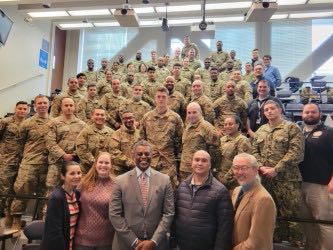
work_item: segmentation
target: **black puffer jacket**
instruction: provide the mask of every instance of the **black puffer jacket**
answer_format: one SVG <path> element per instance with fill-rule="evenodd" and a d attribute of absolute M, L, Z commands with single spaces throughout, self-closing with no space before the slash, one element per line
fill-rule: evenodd
<path fill-rule="evenodd" d="M 181 250 L 225 250 L 232 249 L 232 238 L 234 214 L 233 206 L 227 189 L 217 180 L 210 174 L 205 184 L 203 185 L 193 194 L 191 182 L 192 176 L 181 183 L 177 191 L 176 198 L 176 210 L 175 219 L 173 227 L 177 243 Z"/>

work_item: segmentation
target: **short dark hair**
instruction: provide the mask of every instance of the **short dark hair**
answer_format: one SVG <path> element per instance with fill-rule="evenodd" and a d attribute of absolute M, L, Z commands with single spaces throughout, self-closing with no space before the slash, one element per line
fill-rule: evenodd
<path fill-rule="evenodd" d="M 156 90 L 156 94 L 158 92 L 162 92 L 167 94 L 168 96 L 169 94 L 169 92 L 167 88 L 163 86 L 158 87 Z"/>
<path fill-rule="evenodd" d="M 29 104 L 25 101 L 19 101 L 16 103 L 16 107 L 19 105 L 27 105 Z"/>
<path fill-rule="evenodd" d="M 61 170 L 61 175 L 64 176 L 65 176 L 68 171 L 68 167 L 71 166 L 76 165 L 80 166 L 80 164 L 78 162 L 74 161 L 71 161 L 67 162 L 63 164 L 62 164 L 61 168 L 60 172 Z"/>
<path fill-rule="evenodd" d="M 267 55 L 269 54 L 263 56 L 264 59 L 265 57 L 270 59 L 271 61 L 272 59 L 271 55 Z"/>
<path fill-rule="evenodd" d="M 264 109 L 266 105 L 271 104 L 275 105 L 277 108 L 282 109 L 280 105 L 278 105 L 280 104 L 273 100 L 268 100 L 264 103 L 263 107 Z"/>
<path fill-rule="evenodd" d="M 147 72 L 151 71 L 155 72 L 156 70 L 154 66 L 149 66 L 147 70 Z"/>
<path fill-rule="evenodd" d="M 82 73 L 78 73 L 76 76 L 77 79 L 81 77 L 82 76 L 87 77 L 86 74 L 85 74 L 81 72 Z"/>
<path fill-rule="evenodd" d="M 252 50 L 252 52 L 256 51 L 260 51 L 258 50 L 260 49 L 256 48 Z"/>
<path fill-rule="evenodd" d="M 36 103 L 36 100 L 40 98 L 45 98 L 49 100 L 47 96 L 42 94 L 37 95 L 34 99 L 34 103 Z"/>
<path fill-rule="evenodd" d="M 174 63 L 173 65 L 173 69 L 175 67 L 181 67 L 183 66 L 179 63 Z"/>
<path fill-rule="evenodd" d="M 89 89 L 91 87 L 96 87 L 97 86 L 96 83 L 90 83 L 87 85 L 87 89 Z"/>
<path fill-rule="evenodd" d="M 241 128 L 242 130 L 243 124 L 239 116 L 235 115 L 229 115 L 224 119 L 230 118 L 234 119 L 237 125 L 238 123 L 239 127 L 238 129 L 240 132 Z"/>
<path fill-rule="evenodd" d="M 214 66 L 215 67 L 211 67 L 210 71 L 216 70 L 217 72 L 218 70 L 218 68 Z"/>

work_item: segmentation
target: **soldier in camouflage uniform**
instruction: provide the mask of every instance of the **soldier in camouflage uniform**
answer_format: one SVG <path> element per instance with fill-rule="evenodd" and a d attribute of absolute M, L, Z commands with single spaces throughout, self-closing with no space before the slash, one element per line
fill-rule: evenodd
<path fill-rule="evenodd" d="M 231 74 L 230 80 L 234 81 L 236 85 L 235 92 L 236 96 L 237 96 L 246 102 L 247 104 L 251 102 L 253 98 L 252 92 L 252 88 L 249 84 L 249 83 L 243 80 L 242 81 L 241 71 L 239 70 L 234 70 Z M 224 89 L 224 85 L 223 88 L 221 89 Z M 224 95 L 224 92 L 223 93 Z"/>
<path fill-rule="evenodd" d="M 199 54 L 199 50 L 198 46 L 194 43 L 191 43 L 190 36 L 186 35 L 185 37 L 184 35 L 184 46 L 181 51 L 181 56 L 183 59 L 188 56 L 188 53 L 190 49 L 194 49 L 195 51 L 195 55 L 196 59 L 199 59 L 200 55 Z"/>
<path fill-rule="evenodd" d="M 19 166 L 19 162 L 22 156 L 20 149 L 21 145 L 19 143 L 19 127 L 26 118 L 29 110 L 28 104 L 24 101 L 20 101 L 16 104 L 15 111 L 15 115 L 1 119 L 0 120 L 0 194 L 4 194 L 15 195 L 13 187 L 18 171 Z M 10 207 L 12 200 L 11 198 L 6 199 L 1 196 L 0 205 L 0 218 L 5 214 L 5 227 L 12 227 L 12 217 L 10 211 Z"/>
<path fill-rule="evenodd" d="M 194 49 L 190 49 L 188 53 L 189 64 L 189 68 L 193 70 L 194 71 L 195 71 L 199 68 L 201 68 L 201 64 L 199 60 L 197 59 L 196 59 L 195 55 L 195 51 Z"/>
<path fill-rule="evenodd" d="M 109 69 L 108 60 L 105 58 L 104 57 L 101 61 L 101 67 L 100 69 L 96 71 L 96 74 L 97 82 L 103 80 L 107 79 L 106 78 L 106 73 Z"/>
<path fill-rule="evenodd" d="M 171 74 L 169 70 L 165 67 L 164 63 L 164 59 L 163 57 L 159 57 L 158 59 L 158 63 L 156 69 L 156 79 L 158 83 L 162 83 L 166 80 L 164 79 Z"/>
<path fill-rule="evenodd" d="M 102 107 L 106 110 L 107 114 L 107 119 L 106 119 L 108 126 L 112 128 L 112 129 L 116 129 L 120 128 L 121 124 L 120 114 L 119 113 L 119 109 L 121 106 L 126 100 L 123 96 L 120 95 L 120 88 L 121 88 L 119 79 L 115 79 L 113 80 L 112 81 L 112 92 L 111 92 L 107 94 L 102 98 L 100 104 L 101 102 Z"/>
<path fill-rule="evenodd" d="M 139 70 L 139 65 L 145 62 L 143 61 L 142 60 L 142 55 L 141 51 L 137 51 L 136 54 L 135 60 L 134 60 L 129 63 L 133 64 L 134 68 L 134 72 L 132 73 L 137 73 Z M 127 73 L 128 71 L 128 64 L 127 66 Z"/>
<path fill-rule="evenodd" d="M 300 198 L 300 185 L 301 177 L 298 165 L 303 159 L 304 153 L 304 137 L 300 129 L 297 125 L 282 118 L 282 110 L 277 102 L 269 100 L 263 106 L 265 116 L 267 117 L 269 123 L 261 126 L 255 133 L 255 138 L 253 142 L 253 154 L 258 161 L 259 167 L 259 172 L 262 177 L 262 183 L 267 190 L 272 196 L 276 204 L 277 210 L 277 216 L 288 217 L 298 217 Z M 285 240 L 289 241 L 293 246 L 298 246 L 302 238 L 301 227 L 293 222 L 277 221 L 277 226 L 275 230 L 274 240 L 278 242 Z"/>
<path fill-rule="evenodd" d="M 151 66 L 147 68 L 147 76 L 148 76 L 147 80 L 142 83 L 142 84 L 144 87 L 143 100 L 150 104 L 151 106 L 155 106 L 154 101 L 154 97 L 156 93 L 157 88 L 158 88 L 161 86 L 163 86 L 163 82 L 161 83 L 156 80 L 156 71 L 155 67 Z"/>
<path fill-rule="evenodd" d="M 245 65 L 245 72 L 243 76 L 242 75 L 243 79 L 243 80 L 247 81 L 249 83 L 253 82 L 254 80 L 255 82 L 255 78 L 252 66 L 250 62 L 247 62 Z"/>
<path fill-rule="evenodd" d="M 132 98 L 125 101 L 120 107 L 120 113 L 127 110 L 127 111 L 131 111 L 134 115 L 135 120 L 136 122 L 136 126 L 139 126 L 140 122 L 145 114 L 149 111 L 151 110 L 151 106 L 149 104 L 142 100 L 143 91 L 143 87 L 141 84 L 137 83 L 133 85 L 133 87 Z"/>
<path fill-rule="evenodd" d="M 180 115 L 183 120 L 185 119 L 185 115 L 186 103 L 184 96 L 179 92 L 174 89 L 175 84 L 175 80 L 172 76 L 168 76 L 165 80 L 165 86 L 168 90 L 169 91 L 168 106 L 170 109 Z"/>
<path fill-rule="evenodd" d="M 175 49 L 174 53 L 174 57 L 170 59 L 169 64 L 171 68 L 172 69 L 175 63 L 176 65 L 176 63 L 181 64 L 182 62 L 181 54 L 181 50 L 179 47 Z"/>
<path fill-rule="evenodd" d="M 87 78 L 85 74 L 84 73 L 80 73 L 76 75 L 76 77 L 78 81 L 78 91 L 82 96 L 86 96 L 87 91 L 86 84 Z"/>
<path fill-rule="evenodd" d="M 80 100 L 84 98 L 78 91 L 78 80 L 74 77 L 72 77 L 68 79 L 68 81 L 67 86 L 68 84 L 68 90 L 65 91 L 67 92 L 63 92 L 55 97 L 52 103 L 51 109 L 50 116 L 54 118 L 59 116 L 60 115 L 61 107 L 61 100 L 65 97 L 69 97 L 73 99 L 75 103 L 76 109 L 77 111 L 77 106 Z"/>
<path fill-rule="evenodd" d="M 124 54 L 119 54 L 117 60 L 117 61 L 119 65 L 118 71 L 119 73 L 124 74 L 126 73 L 126 69 L 125 58 Z"/>
<path fill-rule="evenodd" d="M 148 68 L 146 64 L 144 63 L 143 63 L 139 65 L 139 72 L 134 75 L 133 81 L 135 80 L 136 83 L 141 83 L 147 80 L 147 68 Z"/>
<path fill-rule="evenodd" d="M 152 50 L 150 54 L 151 54 L 151 60 L 146 62 L 146 64 L 148 67 L 152 66 L 156 68 L 158 64 L 158 57 L 157 52 L 156 50 Z"/>
<path fill-rule="evenodd" d="M 234 64 L 233 60 L 230 59 L 229 58 L 225 64 L 225 70 L 222 72 L 221 72 L 219 76 L 219 80 L 223 83 L 228 82 L 226 81 L 230 80 L 231 75 L 233 71 Z"/>
<path fill-rule="evenodd" d="M 175 81 L 175 90 L 179 92 L 185 97 L 186 101 L 189 101 L 191 97 L 191 82 L 187 79 L 182 77 L 181 74 L 181 68 L 182 68 L 181 64 L 177 63 L 173 64 L 172 75 L 174 77 Z"/>
<path fill-rule="evenodd" d="M 108 70 L 105 75 L 105 79 L 103 79 L 97 82 L 96 87 L 97 85 L 97 93 L 100 99 L 106 94 L 112 92 L 112 88 L 111 86 L 113 77 L 112 72 Z"/>
<path fill-rule="evenodd" d="M 83 99 L 79 101 L 78 106 L 77 117 L 83 121 L 87 123 L 90 123 L 91 116 L 92 110 L 100 105 L 100 100 L 97 94 L 97 89 L 96 84 L 89 84 L 87 88 L 87 96 Z"/>
<path fill-rule="evenodd" d="M 224 124 L 224 131 L 225 135 L 220 139 L 220 152 L 221 158 L 220 171 L 217 178 L 230 189 L 233 189 L 237 184 L 233 177 L 231 168 L 233 163 L 233 160 L 235 156 L 241 153 L 252 153 L 252 146 L 248 138 L 241 134 L 242 123 L 238 116 L 226 116 Z"/>
<path fill-rule="evenodd" d="M 120 69 L 120 65 L 119 62 L 116 61 L 112 63 L 111 72 L 114 78 L 117 79 L 122 79 L 124 77 L 124 73 L 122 69 Z"/>
<path fill-rule="evenodd" d="M 224 86 L 224 90 L 226 94 L 221 97 L 218 99 L 213 103 L 213 107 L 215 114 L 216 119 L 215 120 L 214 124 L 218 131 L 223 134 L 224 119 L 228 116 L 231 115 L 235 115 L 239 116 L 242 122 L 242 124 L 246 124 L 247 120 L 247 104 L 241 99 L 235 95 L 235 89 L 236 87 L 234 82 L 232 81 L 228 81 Z"/>
<path fill-rule="evenodd" d="M 223 45 L 222 41 L 217 41 L 216 44 L 217 51 L 212 53 L 210 57 L 213 65 L 214 66 L 218 68 L 220 72 L 223 70 L 223 65 L 229 58 L 229 57 L 228 53 L 222 50 Z"/>
<path fill-rule="evenodd" d="M 213 125 L 203 119 L 202 112 L 199 104 L 192 101 L 187 107 L 187 114 L 186 119 L 188 123 L 187 123 L 183 133 L 182 140 L 182 151 L 180 167 L 179 175 L 180 177 L 180 181 L 182 181 L 188 177 L 192 172 L 191 164 L 193 155 L 196 151 L 200 150 L 204 150 L 211 153 L 209 154 L 215 157 L 210 158 L 213 161 L 218 157 L 217 151 L 219 144 L 219 136 L 216 130 Z M 212 169 L 216 169 L 216 162 L 211 162 L 212 164 Z"/>
<path fill-rule="evenodd" d="M 210 78 L 211 61 L 211 59 L 209 58 L 205 58 L 204 63 L 204 68 L 199 68 L 193 73 L 196 74 L 200 74 L 201 78 L 203 82 L 208 83 Z"/>
<path fill-rule="evenodd" d="M 192 68 L 190 68 L 189 61 L 189 59 L 188 58 L 184 58 L 182 62 L 181 77 L 184 78 L 185 78 L 191 82 L 192 82 L 193 78 L 194 72 Z"/>
<path fill-rule="evenodd" d="M 218 76 L 219 75 L 218 68 L 216 67 L 212 67 L 210 70 L 210 75 L 209 79 L 206 83 L 208 84 L 206 85 L 208 89 L 207 93 L 209 93 L 209 95 L 210 99 L 214 102 L 215 101 L 222 96 L 223 90 L 221 81 L 219 81 Z"/>
<path fill-rule="evenodd" d="M 22 146 L 18 149 L 23 151 L 22 156 L 23 157 L 20 164 L 18 174 L 14 186 L 15 195 L 32 195 L 36 192 L 38 196 L 45 196 L 45 184 L 47 172 L 48 160 L 48 149 L 47 151 L 45 136 L 48 131 L 48 123 L 50 119 L 48 115 L 49 100 L 46 96 L 40 95 L 35 98 L 34 102 L 36 114 L 32 117 L 22 122 L 22 123 L 19 129 L 19 135 L 18 144 Z M 14 199 L 11 205 L 11 212 L 13 216 L 13 222 L 12 229 L 21 229 L 21 219 L 22 215 L 25 211 L 27 203 L 27 200 Z"/>
<path fill-rule="evenodd" d="M 328 83 L 327 86 L 326 91 L 327 89 L 327 103 L 333 103 L 333 85 L 332 83 Z"/>
<path fill-rule="evenodd" d="M 49 196 L 53 190 L 55 186 L 59 185 L 60 179 L 60 175 L 61 167 L 68 162 L 76 160 L 77 156 L 75 150 L 75 141 L 78 135 L 81 131 L 87 124 L 74 116 L 75 106 L 74 101 L 70 98 L 64 97 L 61 103 L 61 108 L 62 114 L 49 122 L 48 132 L 46 136 L 46 146 L 49 152 L 48 157 L 48 170 L 46 180 L 47 196 Z"/>
<path fill-rule="evenodd" d="M 94 60 L 92 59 L 88 59 L 87 62 L 87 70 L 83 72 L 86 76 L 87 78 L 87 82 L 90 83 L 95 83 L 97 82 L 97 78 L 96 73 L 94 70 Z"/>
<path fill-rule="evenodd" d="M 80 133 L 77 137 L 75 142 L 76 148 L 76 153 L 80 159 L 82 171 L 85 175 L 87 173 L 93 164 L 99 152 L 110 152 L 110 141 L 112 134 L 115 131 L 105 125 L 106 119 L 106 110 L 99 108 L 95 108 L 92 113 L 92 117 L 93 125 L 87 125 Z"/>
<path fill-rule="evenodd" d="M 197 80 L 193 82 L 192 87 L 192 93 L 191 102 L 195 102 L 199 104 L 201 108 L 204 119 L 212 124 L 213 124 L 215 115 L 214 112 L 212 104 L 212 100 L 203 93 L 203 85 L 202 81 L 198 80 Z"/>
<path fill-rule="evenodd" d="M 142 121 L 140 130 L 141 138 L 146 140 L 153 145 L 153 154 L 151 163 L 152 167 L 161 172 L 169 175 L 174 188 L 178 186 L 177 173 L 176 158 L 180 152 L 180 146 L 183 128 L 183 123 L 179 115 L 169 109 L 167 105 L 168 99 L 168 91 L 164 86 L 157 89 L 155 98 L 156 108 L 145 115 Z"/>
<path fill-rule="evenodd" d="M 242 62 L 240 60 L 235 58 L 236 56 L 236 52 L 235 50 L 231 50 L 229 54 L 230 59 L 233 60 L 234 64 L 234 65 L 233 69 L 236 70 L 237 70 L 241 71 L 242 69 Z"/>
<path fill-rule="evenodd" d="M 116 131 L 112 135 L 110 143 L 111 151 L 111 155 L 113 171 L 116 176 L 123 174 L 128 171 L 135 167 L 135 163 L 133 160 L 132 155 L 133 151 L 132 148 L 135 143 L 139 141 L 140 137 L 140 131 L 135 127 L 135 123 L 134 114 L 129 111 L 124 111 L 122 114 L 122 126 Z"/>

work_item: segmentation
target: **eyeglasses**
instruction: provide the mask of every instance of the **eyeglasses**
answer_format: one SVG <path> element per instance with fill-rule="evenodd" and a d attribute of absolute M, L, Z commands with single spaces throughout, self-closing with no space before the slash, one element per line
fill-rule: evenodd
<path fill-rule="evenodd" d="M 232 170 L 235 172 L 239 172 L 242 171 L 242 172 L 246 171 L 252 167 L 250 166 L 232 166 Z"/>

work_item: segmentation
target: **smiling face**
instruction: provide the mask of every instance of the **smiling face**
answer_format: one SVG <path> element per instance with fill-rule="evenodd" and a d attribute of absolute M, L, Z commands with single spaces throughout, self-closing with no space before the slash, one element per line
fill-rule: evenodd
<path fill-rule="evenodd" d="M 106 120 L 105 110 L 96 108 L 96 110 L 95 108 L 92 114 L 92 117 L 91 118 L 95 125 L 98 126 L 103 126 Z"/>
<path fill-rule="evenodd" d="M 47 113 L 48 111 L 49 105 L 49 101 L 47 97 L 39 97 L 37 98 L 36 99 L 34 105 L 36 111 L 39 115 L 43 115 Z"/>
<path fill-rule="evenodd" d="M 138 145 L 140 146 L 137 146 L 134 153 L 134 157 L 136 165 L 141 171 L 144 171 L 149 168 L 151 160 L 152 155 L 151 152 L 151 148 L 148 146 L 142 145 Z"/>
<path fill-rule="evenodd" d="M 70 165 L 66 167 L 66 171 L 65 175 L 61 175 L 61 179 L 64 181 L 64 185 L 70 189 L 73 189 L 78 186 L 81 180 L 82 174 L 82 173 L 81 169 L 79 165 Z"/>
<path fill-rule="evenodd" d="M 111 157 L 109 153 L 101 153 L 99 157 L 97 158 L 96 163 L 96 169 L 98 176 L 103 178 L 108 177 L 110 176 L 110 172 L 112 167 L 111 162 Z"/>
<path fill-rule="evenodd" d="M 235 157 L 233 161 L 232 172 L 233 170 L 234 177 L 240 185 L 244 185 L 245 184 L 251 182 L 256 178 L 257 172 L 257 168 L 252 166 L 250 160 L 244 157 Z"/>
<path fill-rule="evenodd" d="M 15 108 L 15 115 L 19 118 L 25 118 L 27 116 L 29 109 L 28 105 L 26 104 L 18 104 Z"/>
<path fill-rule="evenodd" d="M 203 176 L 208 175 L 209 172 L 211 167 L 210 156 L 208 153 L 202 150 L 195 152 L 192 159 L 192 170 L 194 174 Z"/>
<path fill-rule="evenodd" d="M 237 124 L 235 119 L 231 117 L 227 117 L 224 122 L 224 130 L 225 134 L 230 135 L 232 135 L 236 133 L 239 129 L 239 124 Z"/>

